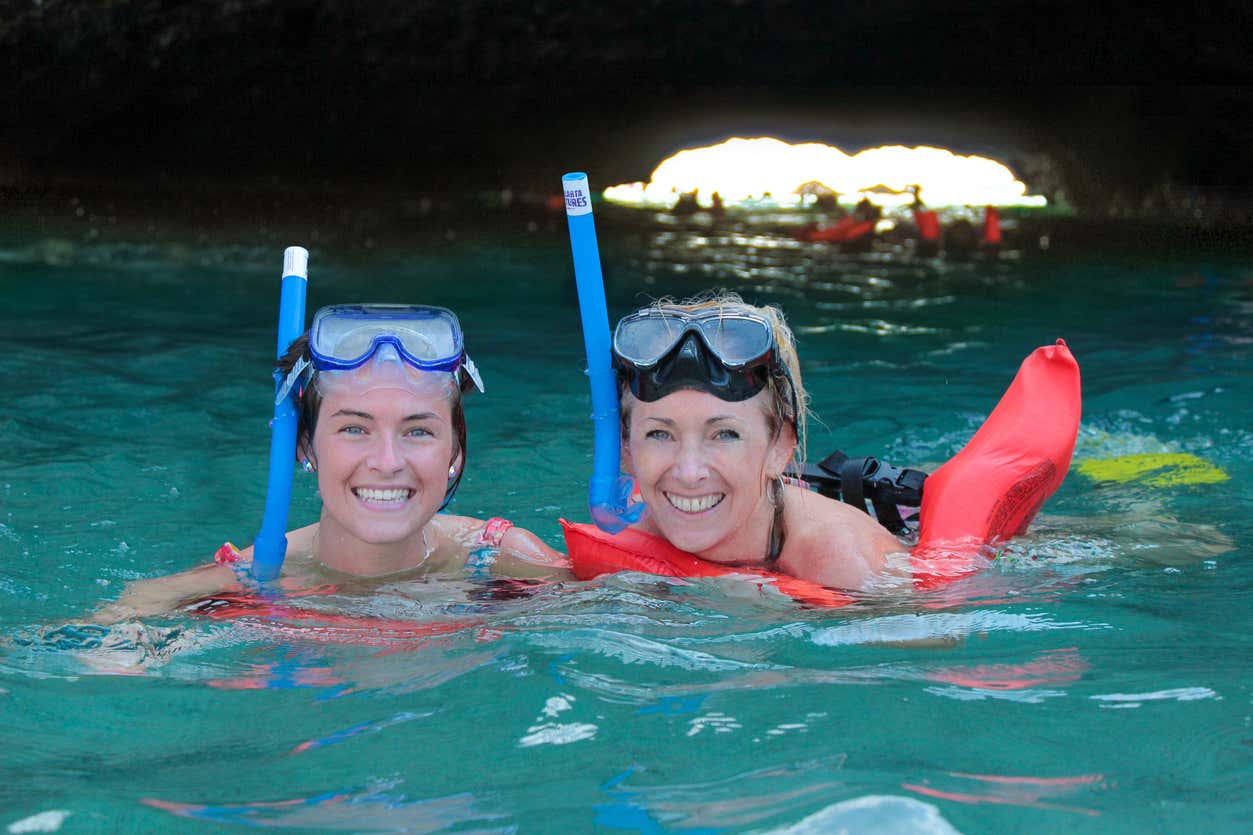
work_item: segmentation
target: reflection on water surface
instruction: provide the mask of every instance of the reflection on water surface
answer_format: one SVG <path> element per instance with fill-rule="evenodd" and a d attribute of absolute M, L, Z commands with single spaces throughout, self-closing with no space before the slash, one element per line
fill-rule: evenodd
<path fill-rule="evenodd" d="M 59 812 L 64 829 L 219 829 L 222 824 L 364 831 L 805 831 L 845 826 L 861 831 L 1235 831 L 1248 814 L 1247 654 L 1252 437 L 1248 427 L 1253 301 L 1250 264 L 1213 259 L 1023 258 L 958 262 L 883 250 L 857 255 L 795 241 L 780 223 L 659 223 L 644 217 L 602 225 L 611 315 L 650 297 L 724 287 L 783 306 L 797 331 L 814 412 L 811 452 L 840 448 L 926 469 L 946 460 L 971 436 L 1029 350 L 1065 336 L 1084 370 L 1085 412 L 1073 470 L 1030 534 L 1006 547 L 987 571 L 925 599 L 867 594 L 845 610 L 815 610 L 734 580 L 683 582 L 628 574 L 517 595 L 460 580 L 399 584 L 367 600 L 289 601 L 215 618 L 191 612 L 102 632 L 68 625 L 130 580 L 182 569 L 207 558 L 222 540 L 247 541 L 260 516 L 278 252 L 265 247 L 83 245 L 30 241 L 0 251 L 0 277 L 10 303 L 0 315 L 5 408 L 0 415 L 0 611 L 8 643 L 0 652 L 0 718 L 7 730 L 3 766 L 17 777 L 0 788 L 6 825 Z M 544 231 L 491 234 L 429 250 L 386 250 L 364 263 L 314 249 L 309 304 L 364 300 L 424 301 L 457 309 L 489 393 L 467 403 L 473 453 L 456 509 L 475 516 L 505 515 L 559 544 L 556 517 L 581 518 L 591 450 L 577 316 L 564 238 Z M 315 519 L 317 500 L 303 482 L 293 505 L 293 523 Z M 1164 456 L 1176 469 L 1134 467 L 1136 456 Z M 329 602 L 357 621 L 324 619 Z"/>

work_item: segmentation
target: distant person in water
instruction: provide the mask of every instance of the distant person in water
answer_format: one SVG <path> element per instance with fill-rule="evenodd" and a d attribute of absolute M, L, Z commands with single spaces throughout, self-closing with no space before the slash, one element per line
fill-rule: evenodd
<path fill-rule="evenodd" d="M 815 205 L 818 210 L 828 215 L 834 219 L 840 219 L 848 213 L 840 207 L 838 200 L 839 194 L 836 192 L 820 193 L 815 196 Z"/>
<path fill-rule="evenodd" d="M 678 304 L 661 302 L 624 317 L 615 328 L 613 351 L 620 392 L 623 468 L 634 477 L 650 513 L 634 527 L 666 539 L 677 548 L 714 563 L 777 571 L 827 586 L 852 589 L 869 587 L 883 574 L 889 555 L 906 549 L 869 515 L 784 480 L 784 471 L 799 449 L 803 458 L 807 402 L 793 335 L 777 308 L 751 306 L 732 293 Z"/>
<path fill-rule="evenodd" d="M 872 203 L 867 197 L 863 197 L 856 205 L 853 214 L 856 220 L 860 222 L 877 221 L 882 217 L 882 208 Z"/>
<path fill-rule="evenodd" d="M 298 391 L 298 460 L 305 471 L 316 476 L 322 507 L 320 522 L 291 532 L 280 582 L 284 588 L 305 588 L 332 582 L 390 580 L 431 575 L 462 577 L 469 575 L 560 579 L 567 576 L 565 558 L 530 533 L 501 518 L 485 520 L 439 513 L 450 501 L 462 477 L 467 458 L 467 431 L 462 395 L 484 385 L 465 351 L 459 321 L 449 309 L 413 305 L 342 305 L 319 309 L 307 334 L 296 341 L 278 366 L 287 386 Z M 214 563 L 187 572 L 131 584 L 119 600 L 99 611 L 97 620 L 108 622 L 171 611 L 186 603 L 229 590 L 247 588 L 252 547 L 239 551 L 228 543 L 218 550 Z"/>
<path fill-rule="evenodd" d="M 671 210 L 672 214 L 681 216 L 686 215 L 691 215 L 701 210 L 698 201 L 698 190 L 693 190 L 681 193 Z"/>
<path fill-rule="evenodd" d="M 908 190 L 913 196 L 911 210 L 915 223 L 918 228 L 918 237 L 915 250 L 916 254 L 923 257 L 930 257 L 938 254 L 940 241 L 940 229 L 939 218 L 936 212 L 927 208 L 921 197 L 921 185 L 910 185 Z"/>

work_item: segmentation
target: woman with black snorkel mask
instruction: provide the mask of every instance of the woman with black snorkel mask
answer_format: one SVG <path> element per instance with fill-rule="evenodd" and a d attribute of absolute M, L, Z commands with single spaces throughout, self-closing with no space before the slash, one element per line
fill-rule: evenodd
<path fill-rule="evenodd" d="M 613 358 L 620 389 L 623 470 L 633 476 L 649 512 L 634 528 L 662 537 L 674 546 L 711 563 L 779 572 L 828 587 L 853 589 L 866 588 L 884 573 L 888 555 L 906 550 L 903 545 L 866 513 L 786 482 L 783 473 L 794 456 L 803 460 L 806 400 L 793 336 L 777 308 L 749 306 L 733 293 L 682 304 L 659 303 L 623 317 L 614 331 Z"/>
<path fill-rule="evenodd" d="M 321 521 L 290 533 L 280 584 L 287 589 L 362 583 L 431 575 L 561 578 L 567 576 L 564 558 L 533 535 L 501 519 L 484 520 L 438 513 L 452 500 L 466 463 L 467 431 L 461 395 L 484 386 L 466 351 L 459 321 L 448 309 L 414 305 L 340 305 L 319 309 L 307 334 L 296 341 L 277 365 L 286 378 L 280 397 L 293 387 L 298 391 L 297 456 L 304 470 L 315 477 L 322 502 Z M 98 620 L 109 621 L 170 611 L 189 601 L 248 585 L 251 548 L 238 551 L 228 543 L 218 550 L 214 564 L 172 576 L 138 582 L 98 614 Z"/>

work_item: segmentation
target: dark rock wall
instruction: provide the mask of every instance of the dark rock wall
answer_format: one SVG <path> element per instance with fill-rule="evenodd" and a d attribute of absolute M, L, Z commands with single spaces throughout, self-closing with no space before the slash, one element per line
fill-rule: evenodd
<path fill-rule="evenodd" d="M 646 0 L 617 4 L 584 0 L 516 2 L 402 0 L 258 0 L 217 2 L 10 0 L 0 4 L 0 183 L 40 178 L 142 176 L 244 180 L 271 176 L 332 186 L 347 183 L 545 187 L 556 170 L 593 168 L 602 182 L 643 178 L 660 158 L 683 146 L 736 134 L 830 141 L 850 150 L 886 142 L 931 143 L 1008 158 L 1037 189 L 1103 213 L 1149 211 L 1201 200 L 1239 202 L 1253 190 L 1253 69 L 1247 56 L 1249 3 L 1223 2 L 1162 13 L 1141 5 L 1013 0 L 967 9 L 898 0 L 826 3 L 779 0 Z"/>

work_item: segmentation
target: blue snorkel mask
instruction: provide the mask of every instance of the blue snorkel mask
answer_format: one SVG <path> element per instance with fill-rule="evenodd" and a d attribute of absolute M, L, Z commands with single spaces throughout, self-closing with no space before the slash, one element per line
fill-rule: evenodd
<path fill-rule="evenodd" d="M 314 386 L 323 396 L 337 389 L 364 390 L 382 387 L 402 388 L 449 397 L 475 389 L 484 392 L 482 379 L 466 351 L 459 321 L 453 312 L 442 307 L 388 304 L 356 304 L 322 307 L 315 315 L 308 334 L 308 352 L 296 362 L 279 388 L 277 400 L 281 401 L 293 388 Z M 463 464 L 449 484 L 440 510 L 445 509 L 454 495 L 465 469 Z M 466 444 L 460 437 L 463 455 Z"/>
<path fill-rule="evenodd" d="M 476 367 L 466 352 L 459 320 L 451 310 L 434 306 L 387 304 L 351 304 L 324 307 L 318 310 L 309 331 L 308 354 L 294 365 L 279 390 L 276 400 L 280 400 L 297 382 L 306 381 L 314 373 L 356 372 L 364 376 L 367 363 L 386 367 L 392 363 L 401 370 L 406 367 L 414 372 L 448 373 L 463 393 L 475 388 L 482 393 L 485 389 Z M 416 380 L 420 375 L 409 373 Z"/>
<path fill-rule="evenodd" d="M 310 351 L 317 369 L 323 371 L 356 369 L 369 360 L 382 345 L 390 343 L 407 364 L 419 370 L 456 372 L 466 360 L 462 330 L 457 317 L 447 308 L 415 305 L 370 304 L 366 305 L 338 305 L 321 308 L 315 315 L 310 330 Z"/>

